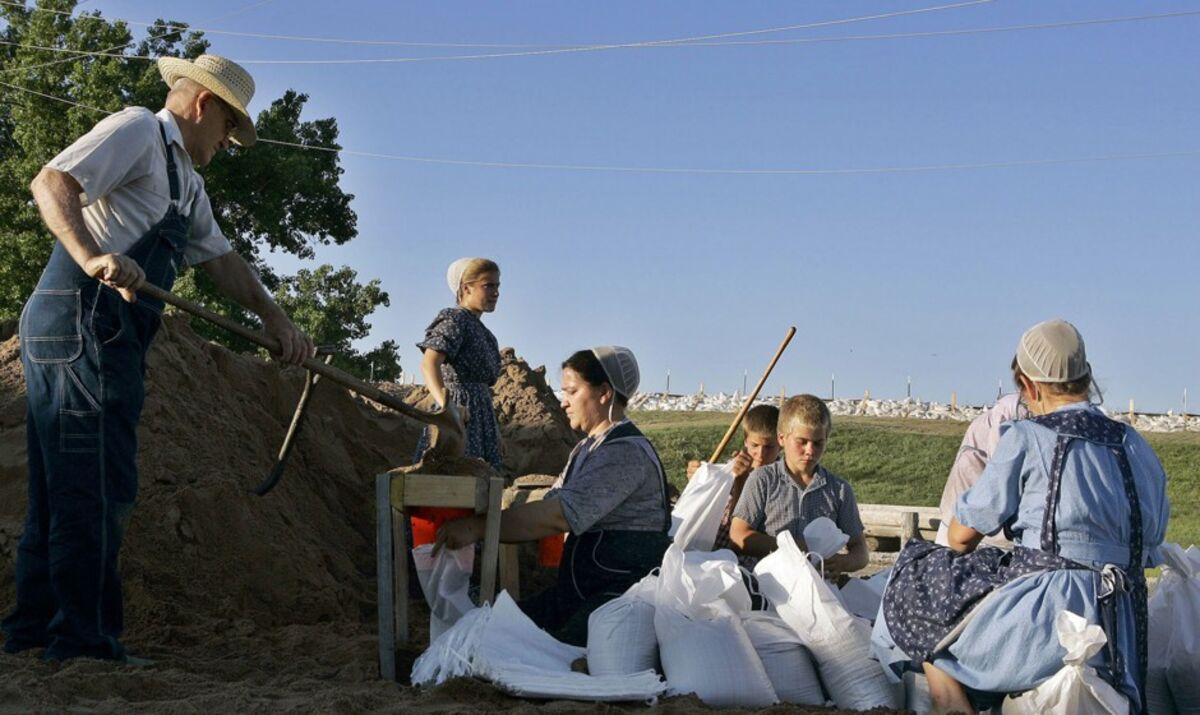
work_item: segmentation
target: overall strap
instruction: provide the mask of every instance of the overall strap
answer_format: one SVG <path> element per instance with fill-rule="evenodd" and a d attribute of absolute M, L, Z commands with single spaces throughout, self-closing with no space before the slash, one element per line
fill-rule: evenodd
<path fill-rule="evenodd" d="M 1105 568 L 1100 606 L 1108 640 L 1109 674 L 1115 686 L 1124 670 L 1124 662 L 1116 643 L 1116 607 L 1119 593 L 1131 591 L 1139 665 L 1137 679 L 1143 712 L 1145 712 L 1145 690 L 1148 647 L 1148 621 L 1144 572 L 1144 554 L 1142 512 L 1132 468 L 1124 444 L 1126 428 L 1120 423 L 1087 410 L 1067 410 L 1033 418 L 1034 422 L 1054 431 L 1058 434 L 1052 465 L 1042 530 L 1041 545 L 1044 551 L 1057 554 L 1058 548 L 1055 515 L 1058 505 L 1066 452 L 1073 440 L 1083 440 L 1103 446 L 1112 454 L 1118 465 L 1130 511 L 1130 560 L 1122 578 Z"/>
<path fill-rule="evenodd" d="M 602 443 L 621 441 L 631 441 L 638 445 L 647 455 L 656 467 L 660 478 L 660 489 L 665 517 L 663 529 L 664 534 L 669 531 L 671 523 L 671 512 L 668 494 L 668 483 L 662 462 L 653 446 L 640 430 L 631 422 L 627 420 L 619 423 L 602 438 Z"/>
<path fill-rule="evenodd" d="M 163 141 L 166 153 L 168 179 L 169 183 L 170 198 L 174 204 L 178 203 L 180 196 L 179 179 L 171 145 L 167 138 L 165 130 L 165 126 L 160 120 L 159 124 L 160 134 Z"/>
<path fill-rule="evenodd" d="M 1078 439 L 1099 444 L 1119 451 L 1123 454 L 1124 426 L 1090 410 L 1061 410 L 1045 415 L 1031 418 L 1031 421 L 1055 432 L 1057 437 L 1048 483 L 1047 494 L 1041 534 L 1041 550 L 1058 555 L 1058 538 L 1056 522 L 1056 515 L 1061 493 L 1061 484 L 1066 454 L 1072 442 Z"/>

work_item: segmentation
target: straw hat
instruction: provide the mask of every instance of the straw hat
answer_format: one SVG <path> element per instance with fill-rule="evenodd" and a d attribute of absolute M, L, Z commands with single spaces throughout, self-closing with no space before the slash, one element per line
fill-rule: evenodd
<path fill-rule="evenodd" d="M 203 54 L 193 62 L 181 58 L 169 57 L 159 58 L 157 64 L 161 75 L 168 86 L 173 86 L 177 79 L 185 78 L 195 81 L 218 96 L 235 110 L 238 126 L 233 132 L 231 139 L 240 146 L 252 146 L 257 138 L 253 122 L 246 108 L 255 92 L 255 83 L 250 74 L 238 64 L 219 56 Z"/>

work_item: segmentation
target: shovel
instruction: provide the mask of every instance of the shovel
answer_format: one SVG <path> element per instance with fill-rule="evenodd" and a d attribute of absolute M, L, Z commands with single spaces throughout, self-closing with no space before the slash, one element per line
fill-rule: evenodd
<path fill-rule="evenodd" d="M 300 363 L 306 370 L 345 387 L 353 392 L 413 419 L 431 426 L 430 446 L 421 457 L 462 457 L 465 453 L 466 442 L 464 426 L 458 412 L 451 403 L 441 412 L 428 412 L 412 406 L 402 400 L 323 361 L 310 357 Z M 144 283 L 139 292 L 208 321 L 277 355 L 281 352 L 278 341 L 248 328 L 241 324 L 173 294 L 149 283 Z"/>

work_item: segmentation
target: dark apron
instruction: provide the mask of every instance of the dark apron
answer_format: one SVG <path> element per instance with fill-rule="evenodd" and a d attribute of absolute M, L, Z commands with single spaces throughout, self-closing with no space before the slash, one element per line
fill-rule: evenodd
<path fill-rule="evenodd" d="M 144 400 L 145 354 L 160 324 L 161 303 L 141 296 L 135 304 L 126 303 L 118 293 L 86 275 L 57 241 L 50 259 L 22 314 L 20 329 L 23 367 L 27 386 L 28 507 L 16 568 L 17 608 L 2 623 L 7 651 L 47 646 L 45 658 L 59 660 L 79 656 L 120 659 L 125 653 L 118 639 L 123 627 L 123 604 L 116 560 L 137 492 L 136 431 Z M 178 172 L 164 126 L 159 125 L 166 156 L 171 204 L 163 217 L 125 253 L 142 267 L 149 282 L 169 291 L 182 263 L 191 223 L 176 208 L 180 193 Z"/>
<path fill-rule="evenodd" d="M 1130 563 L 1123 568 L 1109 567 L 1102 572 L 1102 589 L 1099 603 L 1102 625 L 1108 638 L 1108 668 L 1100 674 L 1118 690 L 1125 668 L 1122 654 L 1117 645 L 1117 611 L 1120 592 L 1130 592 L 1133 605 L 1140 667 L 1136 680 L 1144 704 L 1147 632 L 1146 593 L 1143 565 L 1143 538 L 1140 502 L 1128 457 L 1124 448 L 1125 426 L 1088 410 L 1063 410 L 1031 420 L 1057 433 L 1042 527 L 1040 550 L 1018 546 L 1011 552 L 987 546 L 965 554 L 924 541 L 910 541 L 899 556 L 884 597 L 883 611 L 891 638 L 914 662 L 930 662 L 943 641 L 990 592 L 1020 577 L 1035 573 L 1061 569 L 1086 569 L 1090 568 L 1059 555 L 1056 517 L 1066 453 L 1073 440 L 1084 440 L 1107 447 L 1117 459 L 1130 509 Z"/>
<path fill-rule="evenodd" d="M 653 456 L 660 476 L 664 519 L 661 531 L 646 531 L 603 529 L 568 535 L 555 586 L 521 603 L 521 608 L 535 623 L 566 643 L 586 646 L 588 616 L 603 604 L 623 594 L 632 586 L 661 565 L 663 556 L 670 543 L 667 533 L 671 523 L 665 472 L 652 446 L 632 422 L 617 425 L 605 438 L 604 443 L 639 439 Z M 565 485 L 577 466 L 576 459 L 586 458 L 587 448 L 578 448 L 572 453 L 564 472 Z"/>

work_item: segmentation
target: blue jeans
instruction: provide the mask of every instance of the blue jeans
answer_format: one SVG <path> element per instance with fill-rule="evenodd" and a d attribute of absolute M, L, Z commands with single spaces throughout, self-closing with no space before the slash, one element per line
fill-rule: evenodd
<path fill-rule="evenodd" d="M 119 659 L 125 655 L 118 639 L 123 626 L 121 583 L 117 569 L 118 553 L 137 493 L 136 428 L 143 401 L 143 352 L 137 315 L 117 304 L 121 299 L 93 283 L 93 287 L 39 290 L 31 297 L 21 318 L 22 358 L 28 392 L 27 429 L 29 506 L 17 561 L 17 610 L 3 622 L 7 651 L 47 646 L 46 658 L 58 660 L 79 656 Z"/>

